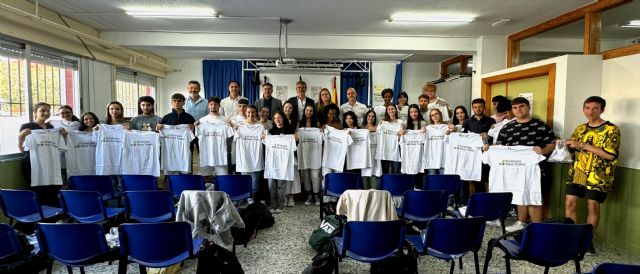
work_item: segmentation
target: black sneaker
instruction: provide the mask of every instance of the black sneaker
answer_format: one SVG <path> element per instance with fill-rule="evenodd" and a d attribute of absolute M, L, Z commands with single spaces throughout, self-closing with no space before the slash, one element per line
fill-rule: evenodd
<path fill-rule="evenodd" d="M 586 254 L 591 255 L 595 255 L 596 252 L 594 246 L 593 241 L 591 241 L 591 242 L 587 250 L 586 249 Z"/>

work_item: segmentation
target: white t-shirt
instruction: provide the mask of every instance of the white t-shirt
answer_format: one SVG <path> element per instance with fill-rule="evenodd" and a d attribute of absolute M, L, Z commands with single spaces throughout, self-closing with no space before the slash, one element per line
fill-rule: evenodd
<path fill-rule="evenodd" d="M 267 135 L 264 141 L 265 145 L 265 160 L 264 177 L 267 179 L 273 179 L 290 181 L 294 181 L 294 151 L 296 151 L 296 142 L 293 134 L 286 135 Z"/>
<path fill-rule="evenodd" d="M 189 129 L 187 125 L 184 124 L 180 125 L 165 125 L 160 132 L 160 136 L 162 143 L 162 168 L 166 173 L 167 171 L 174 172 L 181 172 L 188 173 L 191 169 L 191 155 L 190 144 L 195 138 L 193 132 Z"/>
<path fill-rule="evenodd" d="M 210 124 L 219 122 L 226 123 L 230 120 L 229 119 L 222 115 L 212 115 L 210 112 L 209 114 L 203 117 L 198 120 L 201 124 L 206 123 Z"/>
<path fill-rule="evenodd" d="M 123 168 L 123 174 L 146 175 L 151 175 L 156 177 L 160 177 L 160 138 L 158 133 L 151 131 L 140 131 L 134 130 L 132 131 L 126 131 L 123 146 L 123 154 L 122 158 Z"/>
<path fill-rule="evenodd" d="M 50 120 L 49 123 L 55 128 L 63 128 L 67 131 L 70 132 L 68 131 L 78 130 L 80 126 L 80 122 L 76 121 L 71 121 L 71 122 L 63 120 L 59 120 L 55 119 L 57 120 Z"/>
<path fill-rule="evenodd" d="M 325 141 L 323 151 L 322 167 L 324 167 L 336 170 L 342 172 L 344 168 L 344 164 L 347 151 L 348 147 L 352 144 L 353 140 L 347 131 L 342 130 L 338 130 L 330 126 L 326 126 L 325 133 Z"/>
<path fill-rule="evenodd" d="M 542 205 L 541 182 L 541 171 L 538 164 L 546 158 L 534 152 L 530 146 L 491 146 L 482 156 L 482 162 L 491 166 L 489 177 L 489 192 L 509 192 L 513 193 L 512 204 L 521 205 Z"/>
<path fill-rule="evenodd" d="M 508 123 L 514 120 L 515 120 L 515 118 L 509 119 L 504 118 L 501 122 L 494 124 L 494 126 L 490 129 L 488 131 L 488 135 L 496 140 L 502 128 Z"/>
<path fill-rule="evenodd" d="M 234 99 L 230 98 L 232 97 L 227 97 L 221 100 L 219 112 L 222 115 L 228 118 L 238 114 L 237 106 L 240 99 L 247 99 L 244 97 L 239 95 Z"/>
<path fill-rule="evenodd" d="M 425 132 L 418 130 L 408 130 L 401 138 L 400 143 L 401 147 L 402 161 L 401 168 L 401 172 L 405 174 L 417 174 L 423 172 L 423 164 L 422 162 L 424 145 L 425 147 L 426 136 Z"/>
<path fill-rule="evenodd" d="M 232 127 L 236 128 L 241 125 L 246 121 L 246 118 L 243 116 L 239 114 L 230 118 L 229 122 L 232 126 Z"/>
<path fill-rule="evenodd" d="M 96 175 L 96 143 L 93 139 L 93 132 L 88 132 L 73 130 L 75 131 L 69 131 L 67 137 L 67 146 L 68 150 L 66 151 L 67 169 L 67 176 L 90 175 Z"/>
<path fill-rule="evenodd" d="M 343 104 L 340 107 L 340 120 L 344 120 L 344 114 L 349 111 L 353 111 L 356 115 L 357 119 L 356 123 L 359 125 L 362 125 L 362 118 L 363 116 L 368 110 L 367 106 L 363 103 L 357 102 L 353 106 L 348 103 L 348 102 Z"/>
<path fill-rule="evenodd" d="M 376 114 L 378 123 L 385 120 L 385 116 L 386 108 L 384 105 L 379 105 L 374 107 L 374 111 Z"/>
<path fill-rule="evenodd" d="M 353 140 L 352 144 L 348 148 L 346 158 L 346 165 L 347 170 L 360 169 L 368 168 L 372 167 L 371 159 L 369 130 L 367 129 L 349 129 L 351 137 Z"/>
<path fill-rule="evenodd" d="M 402 125 L 403 121 L 398 119 L 395 123 L 390 123 L 386 121 L 382 121 L 377 127 L 378 137 L 378 142 L 377 150 L 376 159 L 399 162 L 401 161 L 401 157 L 399 149 L 399 139 L 398 132 L 402 129 Z"/>
<path fill-rule="evenodd" d="M 448 103 L 443 99 L 439 97 L 438 97 L 434 103 L 428 103 L 427 107 L 430 111 L 435 108 L 439 109 L 441 111 L 442 115 L 442 120 L 446 123 L 450 121 Z M 429 121 L 428 117 L 426 117 L 426 120 Z"/>
<path fill-rule="evenodd" d="M 243 125 L 239 126 L 235 135 L 234 136 L 234 141 L 236 165 L 236 172 L 254 172 L 264 170 L 264 151 L 262 143 L 262 139 L 267 133 L 263 125 L 258 123 L 259 124 L 247 125 Z"/>
<path fill-rule="evenodd" d="M 427 142 L 425 143 L 423 163 L 424 163 L 424 169 L 439 169 L 444 167 L 444 140 L 448 129 L 448 125 L 444 124 L 438 125 L 428 125 L 426 128 Z"/>
<path fill-rule="evenodd" d="M 369 177 L 370 176 L 378 176 L 378 177 L 382 175 L 381 164 L 380 160 L 375 158 L 377 150 L 377 139 L 378 137 L 377 132 L 369 132 L 370 146 L 370 151 L 369 151 L 371 159 L 372 166 L 369 168 L 365 168 L 361 170 L 361 175 Z"/>
<path fill-rule="evenodd" d="M 482 164 L 481 162 L 483 141 L 479 134 L 471 133 L 459 133 L 451 133 L 445 140 L 445 174 L 456 174 L 460 176 L 461 180 L 474 181 L 481 181 Z"/>
<path fill-rule="evenodd" d="M 399 105 L 397 105 L 398 113 L 398 118 L 404 121 L 407 121 L 408 117 L 408 113 L 409 107 L 408 105 L 404 106 L 401 110 Z"/>
<path fill-rule="evenodd" d="M 230 126 L 226 123 L 220 121 L 213 123 L 200 123 L 196 129 L 196 134 L 198 138 L 199 150 L 199 158 L 200 166 L 227 166 L 227 138 L 233 137 L 233 131 Z"/>
<path fill-rule="evenodd" d="M 298 129 L 298 143 L 297 152 L 298 168 L 299 170 L 312 169 L 320 169 L 322 165 L 322 148 L 324 135 L 322 133 L 319 128 L 311 128 L 303 127 Z"/>
<path fill-rule="evenodd" d="M 65 142 L 58 129 L 41 129 L 37 130 L 32 130 L 30 135 L 27 136 L 24 143 L 24 149 L 29 152 L 31 168 L 31 186 L 62 185 L 62 180 L 60 162 L 60 152 L 67 149 Z"/>
<path fill-rule="evenodd" d="M 125 130 L 123 125 L 116 125 L 98 124 L 99 130 L 93 132 L 94 136 L 94 140 L 96 143 L 96 175 L 122 175 L 122 161 L 123 145 Z"/>

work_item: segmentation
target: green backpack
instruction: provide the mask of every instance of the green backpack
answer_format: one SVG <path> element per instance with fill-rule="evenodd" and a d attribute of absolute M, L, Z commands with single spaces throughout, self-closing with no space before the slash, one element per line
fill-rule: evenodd
<path fill-rule="evenodd" d="M 308 241 L 312 248 L 319 253 L 330 250 L 331 242 L 331 238 L 341 233 L 344 222 L 343 222 L 342 218 L 336 215 L 327 215 L 321 223 L 318 228 L 313 231 Z"/>

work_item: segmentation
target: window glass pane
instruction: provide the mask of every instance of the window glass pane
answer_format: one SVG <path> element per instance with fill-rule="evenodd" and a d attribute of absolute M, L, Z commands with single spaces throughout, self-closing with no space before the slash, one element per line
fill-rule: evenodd
<path fill-rule="evenodd" d="M 640 43 L 640 1 L 633 1 L 601 12 L 601 30 L 600 51 L 605 51 Z M 639 23 L 638 26 L 634 27 L 624 26 L 629 24 L 630 21 L 635 21 Z"/>
<path fill-rule="evenodd" d="M 133 117 L 138 115 L 137 108 L 137 101 L 140 96 L 151 96 L 155 98 L 156 92 L 156 78 L 144 74 L 121 69 L 116 72 L 116 100 L 123 104 L 125 117 Z"/>
<path fill-rule="evenodd" d="M 569 54 L 583 54 L 584 18 L 583 18 L 568 24 L 563 25 L 520 41 L 520 49 L 519 64 L 524 64 L 559 56 Z"/>
<path fill-rule="evenodd" d="M 3 134 L 0 134 L 0 155 L 19 153 L 17 137 L 20 125 L 27 122 L 29 118 L 24 93 L 24 76 L 25 60 L 20 57 L 23 51 L 12 49 L 8 52 L 5 48 L 0 48 L 0 125 L 2 125 L 2 130 Z"/>

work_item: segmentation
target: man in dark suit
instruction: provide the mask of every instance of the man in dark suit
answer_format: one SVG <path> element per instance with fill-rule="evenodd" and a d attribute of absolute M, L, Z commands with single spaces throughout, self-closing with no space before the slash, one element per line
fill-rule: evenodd
<path fill-rule="evenodd" d="M 269 119 L 272 119 L 273 114 L 278 111 L 282 111 L 282 101 L 276 98 L 272 97 L 273 87 L 272 83 L 264 83 L 262 86 L 262 91 L 263 97 L 256 100 L 254 104 L 259 111 L 262 107 L 266 107 L 270 109 Z"/>
<path fill-rule="evenodd" d="M 309 98 L 305 95 L 307 87 L 306 83 L 303 81 L 298 81 L 296 84 L 296 92 L 297 96 L 289 98 L 287 101 L 293 105 L 293 111 L 291 115 L 293 121 L 299 121 L 300 118 L 303 117 L 305 105 L 310 105 L 314 106 L 315 103 L 313 99 Z"/>

